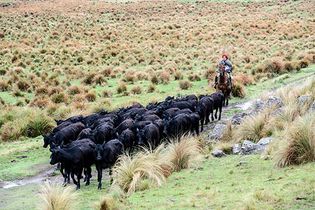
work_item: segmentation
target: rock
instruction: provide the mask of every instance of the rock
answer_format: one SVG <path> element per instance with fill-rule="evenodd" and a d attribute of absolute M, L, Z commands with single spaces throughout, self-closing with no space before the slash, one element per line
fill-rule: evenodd
<path fill-rule="evenodd" d="M 258 144 L 256 144 L 248 140 L 245 140 L 242 145 L 241 149 L 241 153 L 239 154 L 247 155 L 251 154 L 255 154 L 263 152 L 265 148 L 266 147 Z"/>
<path fill-rule="evenodd" d="M 310 111 L 313 112 L 315 111 L 315 100 L 310 107 Z"/>
<path fill-rule="evenodd" d="M 249 114 L 242 112 L 244 113 L 239 113 L 233 116 L 231 120 L 231 123 L 234 125 L 240 125 L 243 120 L 243 118 L 247 116 Z"/>
<path fill-rule="evenodd" d="M 226 125 L 222 124 L 216 124 L 212 132 L 208 135 L 209 139 L 210 140 L 214 140 L 216 141 L 220 139 L 221 138 L 222 138 L 224 131 L 226 127 Z"/>
<path fill-rule="evenodd" d="M 273 137 L 266 137 L 261 139 L 260 139 L 257 144 L 262 146 L 266 146 L 267 145 L 271 142 L 273 141 Z"/>
<path fill-rule="evenodd" d="M 240 154 L 241 152 L 241 145 L 239 144 L 234 144 L 232 148 L 232 153 L 235 154 Z"/>
<path fill-rule="evenodd" d="M 297 99 L 297 101 L 300 106 L 304 106 L 305 104 L 310 102 L 312 99 L 310 95 L 302 95 L 301 97 L 300 95 Z"/>
<path fill-rule="evenodd" d="M 257 99 L 254 103 L 254 107 L 253 105 L 254 112 L 258 112 L 262 111 L 265 107 L 265 104 L 261 99 Z"/>
<path fill-rule="evenodd" d="M 218 158 L 225 156 L 227 155 L 223 152 L 223 151 L 219 149 L 215 149 L 214 152 L 213 150 L 211 154 L 215 157 L 220 157 Z"/>
<path fill-rule="evenodd" d="M 284 104 L 281 98 L 279 97 L 273 96 L 271 96 L 267 99 L 266 103 L 267 107 L 272 108 L 270 107 L 274 107 L 279 108 L 283 106 Z"/>

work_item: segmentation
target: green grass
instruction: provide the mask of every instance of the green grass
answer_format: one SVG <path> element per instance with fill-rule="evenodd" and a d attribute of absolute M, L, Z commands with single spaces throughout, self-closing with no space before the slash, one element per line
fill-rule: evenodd
<path fill-rule="evenodd" d="M 205 160 L 201 168 L 195 169 L 187 170 L 171 175 L 166 184 L 159 188 L 138 192 L 128 198 L 129 209 L 230 209 L 240 209 L 248 207 L 248 209 L 313 209 L 315 206 L 315 163 L 283 169 L 275 168 L 271 160 L 263 160 L 258 156 L 247 156 L 243 157 L 237 156 L 230 156 L 226 158 Z M 242 161 L 242 165 L 238 166 Z"/>
<path fill-rule="evenodd" d="M 264 160 L 257 156 L 230 156 L 220 159 L 206 159 L 199 168 L 184 170 L 177 173 L 173 173 L 162 187 L 149 189 L 144 191 L 136 192 L 124 202 L 121 209 L 132 209 L 136 210 L 145 209 L 240 209 L 244 208 L 253 209 L 314 209 L 315 205 L 315 163 L 311 163 L 299 166 L 282 169 L 276 168 L 271 160 Z M 4 189 L 0 189 L 1 196 L 0 209 L 34 209 L 38 203 L 38 199 L 37 195 L 40 186 L 36 184 L 29 185 L 16 188 Z M 94 176 L 90 187 L 83 186 L 79 192 L 79 209 L 83 210 L 92 209 L 95 203 L 103 195 L 107 192 L 109 185 L 108 180 L 104 180 L 104 189 L 101 191 L 97 190 L 97 183 Z"/>
<path fill-rule="evenodd" d="M 7 143 L 0 143 L 0 181 L 6 181 L 25 178 L 29 176 L 33 176 L 44 170 L 45 170 L 49 167 L 49 158 L 50 154 L 48 149 L 42 149 L 43 142 L 41 137 L 38 137 L 34 139 L 26 139 L 22 141 L 19 141 Z"/>

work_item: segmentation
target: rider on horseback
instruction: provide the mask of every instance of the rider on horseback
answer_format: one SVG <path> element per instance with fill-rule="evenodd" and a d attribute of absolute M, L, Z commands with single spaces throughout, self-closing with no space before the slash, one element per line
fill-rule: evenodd
<path fill-rule="evenodd" d="M 219 64 L 219 68 L 216 70 L 217 74 L 215 78 L 215 88 L 216 88 L 218 83 L 218 79 L 220 75 L 220 67 L 223 66 L 226 73 L 227 73 L 228 77 L 228 82 L 230 87 L 232 87 L 232 73 L 233 67 L 231 62 L 228 58 L 228 56 L 225 52 L 222 56 L 222 59 Z"/>

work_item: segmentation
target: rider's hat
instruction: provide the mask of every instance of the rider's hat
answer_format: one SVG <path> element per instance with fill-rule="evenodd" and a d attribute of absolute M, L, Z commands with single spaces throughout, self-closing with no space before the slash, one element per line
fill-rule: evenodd
<path fill-rule="evenodd" d="M 223 53 L 222 56 L 223 59 L 224 55 L 228 60 L 228 54 L 227 53 Z"/>

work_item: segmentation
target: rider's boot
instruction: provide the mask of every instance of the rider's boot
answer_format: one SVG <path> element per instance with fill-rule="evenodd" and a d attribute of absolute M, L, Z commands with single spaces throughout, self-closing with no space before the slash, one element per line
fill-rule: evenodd
<path fill-rule="evenodd" d="M 216 75 L 215 79 L 215 83 L 214 88 L 216 88 L 218 83 L 218 77 Z"/>

